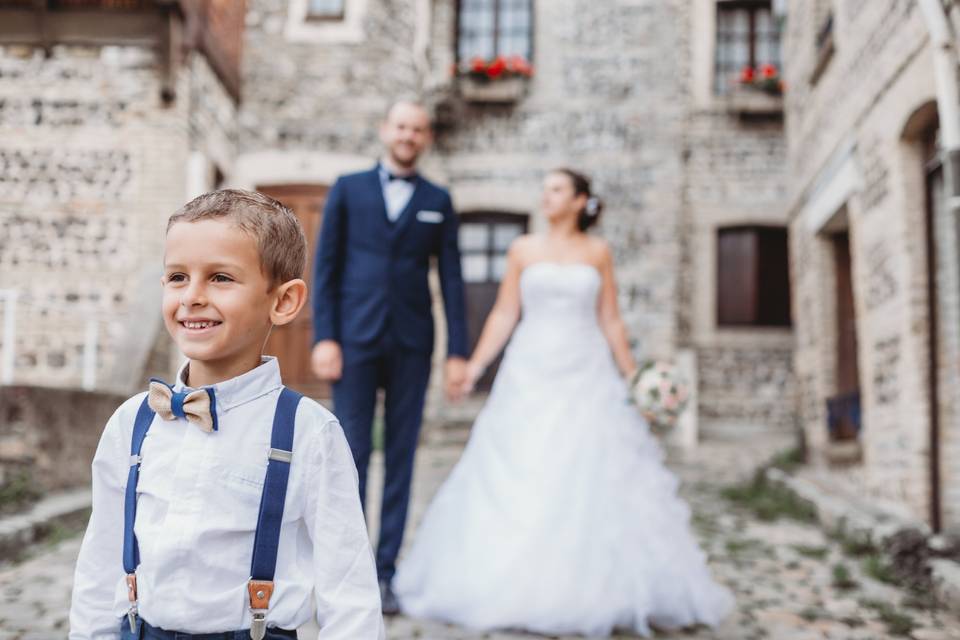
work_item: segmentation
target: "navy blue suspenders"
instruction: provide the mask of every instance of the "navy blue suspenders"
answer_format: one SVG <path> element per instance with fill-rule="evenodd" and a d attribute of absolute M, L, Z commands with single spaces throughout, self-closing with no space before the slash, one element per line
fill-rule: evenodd
<path fill-rule="evenodd" d="M 251 629 L 251 640 L 260 640 L 264 637 L 266 628 L 266 615 L 274 587 L 274 580 L 282 519 L 292 456 L 296 411 L 302 395 L 285 387 L 281 390 L 274 416 L 268 464 L 262 493 L 251 564 L 251 578 L 248 583 L 250 608 L 253 618 Z"/>
<path fill-rule="evenodd" d="M 255 640 L 265 637 L 266 615 L 273 590 L 279 539 L 293 447 L 296 411 L 302 395 L 285 387 L 281 390 L 274 416 L 266 475 L 262 493 L 251 564 L 250 579 L 248 583 L 249 603 L 252 616 L 251 637 Z M 137 596 L 135 571 L 139 562 L 139 553 L 134 531 L 136 512 L 136 490 L 139 474 L 141 448 L 154 416 L 145 398 L 139 409 L 134 425 L 131 447 L 130 467 L 125 498 L 123 561 L 131 604 L 128 614 L 131 632 L 137 632 Z"/>
<path fill-rule="evenodd" d="M 139 563 L 139 551 L 134 532 L 134 526 L 136 514 L 136 489 L 139 477 L 142 444 L 151 425 L 155 414 L 148 404 L 148 395 L 140 405 L 135 421 L 131 442 L 130 465 L 125 495 L 124 516 L 123 565 L 126 576 L 130 606 L 127 614 L 131 632 L 136 632 L 137 604 L 136 568 Z"/>

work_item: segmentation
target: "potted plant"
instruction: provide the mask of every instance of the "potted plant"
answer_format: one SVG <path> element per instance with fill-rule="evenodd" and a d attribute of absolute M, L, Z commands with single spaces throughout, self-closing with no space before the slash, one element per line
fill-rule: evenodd
<path fill-rule="evenodd" d="M 749 66 L 743 68 L 733 84 L 733 88 L 726 96 L 725 101 L 728 109 L 741 114 L 778 114 L 783 112 L 783 94 L 785 86 L 778 68 L 772 64 L 764 64 L 756 68 Z"/>
<path fill-rule="evenodd" d="M 454 65 L 453 72 L 457 78 L 461 95 L 467 100 L 477 102 L 507 103 L 517 101 L 524 93 L 527 82 L 534 74 L 534 67 L 523 56 L 497 56 L 491 60 L 475 57 L 465 62 Z"/>

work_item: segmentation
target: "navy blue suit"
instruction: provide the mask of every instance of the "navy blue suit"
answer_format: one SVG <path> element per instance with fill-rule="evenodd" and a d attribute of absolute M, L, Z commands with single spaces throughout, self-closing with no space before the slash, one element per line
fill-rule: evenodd
<path fill-rule="evenodd" d="M 385 480 L 379 541 L 376 556 L 379 578 L 392 579 L 405 524 L 413 466 L 434 343 L 434 328 L 428 278 L 431 257 L 436 255 L 448 329 L 447 356 L 467 356 L 464 291 L 458 245 L 458 219 L 447 191 L 417 175 L 411 200 L 394 223 L 388 219 L 378 169 L 371 170 L 340 177 L 328 193 L 316 254 L 313 301 L 315 340 L 336 340 L 344 351 L 343 377 L 334 384 L 334 408 L 350 444 L 359 474 L 361 501 L 365 498 L 367 469 L 372 445 L 371 433 L 378 388 L 385 390 Z"/>

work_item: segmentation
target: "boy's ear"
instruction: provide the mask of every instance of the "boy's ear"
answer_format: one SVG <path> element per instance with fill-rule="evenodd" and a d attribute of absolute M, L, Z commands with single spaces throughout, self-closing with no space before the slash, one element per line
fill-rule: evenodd
<path fill-rule="evenodd" d="M 278 286 L 273 306 L 270 313 L 272 325 L 279 326 L 291 323 L 307 301 L 307 286 L 303 279 L 293 279 Z"/>

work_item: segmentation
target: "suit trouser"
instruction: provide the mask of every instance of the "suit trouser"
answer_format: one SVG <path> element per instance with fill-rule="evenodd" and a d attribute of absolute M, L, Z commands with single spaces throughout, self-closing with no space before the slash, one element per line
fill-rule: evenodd
<path fill-rule="evenodd" d="M 431 354 L 392 348 L 382 348 L 356 354 L 345 348 L 342 377 L 333 387 L 334 410 L 344 429 L 358 472 L 361 503 L 365 505 L 367 473 L 372 446 L 372 428 L 378 389 L 385 390 L 384 458 L 385 472 L 379 537 L 376 553 L 377 576 L 382 580 L 392 580 L 395 570 L 395 561 L 403 540 L 414 463 L 426 392 L 430 374 Z"/>

